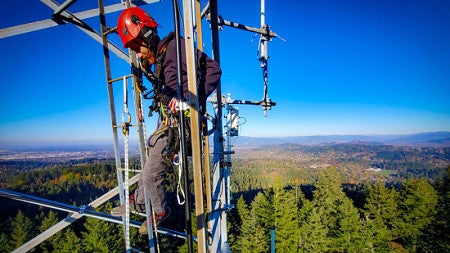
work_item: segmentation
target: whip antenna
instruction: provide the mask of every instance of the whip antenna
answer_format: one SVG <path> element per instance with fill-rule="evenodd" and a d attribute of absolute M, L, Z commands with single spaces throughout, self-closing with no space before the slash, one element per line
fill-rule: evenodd
<path fill-rule="evenodd" d="M 265 0 L 261 0 L 261 24 L 260 31 L 261 29 L 260 42 L 260 56 L 259 58 L 263 76 L 264 88 L 263 98 L 261 102 L 261 105 L 264 112 L 264 116 L 267 116 L 267 111 L 270 110 L 273 104 L 268 96 L 268 57 L 269 59 L 268 52 L 268 46 L 267 42 L 271 39 L 270 34 L 269 26 L 265 22 Z"/>

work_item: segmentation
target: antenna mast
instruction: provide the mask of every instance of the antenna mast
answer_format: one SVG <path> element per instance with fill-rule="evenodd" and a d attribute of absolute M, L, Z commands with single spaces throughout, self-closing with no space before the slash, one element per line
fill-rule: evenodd
<path fill-rule="evenodd" d="M 271 39 L 270 34 L 269 26 L 265 23 L 265 0 L 261 0 L 261 28 L 260 28 L 263 33 L 261 33 L 260 42 L 261 47 L 260 52 L 260 58 L 259 58 L 261 65 L 263 77 L 264 85 L 264 91 L 263 98 L 261 104 L 264 112 L 264 116 L 267 116 L 267 111 L 271 109 L 272 103 L 268 95 L 268 57 L 269 59 L 268 52 L 268 46 L 267 42 Z"/>

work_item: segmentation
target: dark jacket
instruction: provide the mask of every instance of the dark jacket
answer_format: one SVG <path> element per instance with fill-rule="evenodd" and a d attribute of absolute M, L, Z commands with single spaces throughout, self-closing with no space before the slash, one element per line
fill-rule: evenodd
<path fill-rule="evenodd" d="M 214 91 L 218 84 L 222 73 L 219 64 L 201 51 L 196 49 L 196 56 L 197 62 L 196 62 L 198 85 L 198 93 L 199 101 L 206 100 L 207 97 Z M 165 84 L 162 93 L 169 97 L 177 97 L 177 68 L 176 45 L 175 37 L 172 31 L 168 36 L 162 39 L 158 45 L 157 52 L 159 52 L 162 46 L 167 43 L 167 48 L 165 58 L 162 65 L 163 69 L 164 81 Z M 183 94 L 186 99 L 189 96 L 188 91 L 187 72 L 186 68 L 185 43 L 183 37 L 181 41 L 182 76 Z"/>

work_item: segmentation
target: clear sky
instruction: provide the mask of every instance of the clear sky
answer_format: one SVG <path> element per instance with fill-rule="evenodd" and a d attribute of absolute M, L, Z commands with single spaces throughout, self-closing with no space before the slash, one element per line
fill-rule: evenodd
<path fill-rule="evenodd" d="M 275 39 L 269 43 L 269 97 L 278 104 L 264 117 L 260 106 L 239 106 L 242 119 L 241 135 L 258 137 L 343 134 L 405 134 L 434 131 L 450 131 L 450 0 L 288 0 L 284 1 L 266 0 L 266 21 L 275 32 L 285 40 Z M 69 24 L 7 38 L 0 39 L 0 109 L 0 145 L 13 142 L 93 142 L 112 139 L 102 48 L 103 47 L 73 25 Z M 223 94 L 231 93 L 232 99 L 260 100 L 263 95 L 263 80 L 257 56 L 259 35 L 224 26 L 220 38 Z M 52 11 L 38 0 L 0 1 L 0 28 L 7 27 L 50 18 Z M 225 19 L 256 27 L 260 25 L 260 1 L 221 0 L 219 4 L 219 13 Z M 159 32 L 163 37 L 173 30 L 171 1 L 164 1 L 143 7 L 161 24 Z M 129 73 L 129 66 L 112 54 L 112 76 L 118 77 Z M 80 0 L 68 9 L 74 13 L 96 7 L 97 1 Z M 209 26 L 204 22 L 205 52 L 211 54 Z M 119 122 L 121 109 L 121 85 L 117 84 L 116 95 Z M 106 15 L 109 27 L 115 27 L 118 13 Z M 98 17 L 84 20 L 99 31 Z M 153 131 L 155 123 L 153 119 L 147 119 L 147 132 Z M 111 35 L 110 39 L 121 46 L 117 35 Z M 121 2 L 108 0 L 105 5 Z"/>

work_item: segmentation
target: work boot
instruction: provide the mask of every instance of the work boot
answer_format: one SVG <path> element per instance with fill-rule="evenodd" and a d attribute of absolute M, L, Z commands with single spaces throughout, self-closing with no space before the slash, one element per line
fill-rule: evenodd
<path fill-rule="evenodd" d="M 159 224 L 160 224 L 169 217 L 171 213 L 171 210 L 168 206 L 167 208 L 166 206 L 165 211 L 161 212 L 163 213 L 157 214 L 155 216 L 156 225 L 159 226 Z M 147 220 L 144 222 L 143 222 L 139 228 L 139 234 L 144 235 L 148 234 L 148 229 Z M 152 223 L 153 221 L 153 217 L 151 217 Z"/>
<path fill-rule="evenodd" d="M 145 204 L 140 204 L 136 202 L 135 203 L 134 195 L 133 193 L 130 197 L 129 202 L 129 207 L 130 213 L 136 212 L 141 213 L 145 213 Z M 126 213 L 126 205 L 122 205 L 112 209 L 110 212 L 111 215 L 116 216 L 124 216 Z"/>

